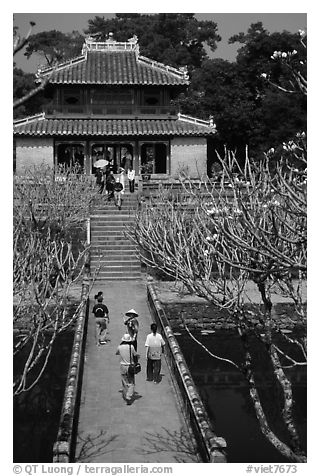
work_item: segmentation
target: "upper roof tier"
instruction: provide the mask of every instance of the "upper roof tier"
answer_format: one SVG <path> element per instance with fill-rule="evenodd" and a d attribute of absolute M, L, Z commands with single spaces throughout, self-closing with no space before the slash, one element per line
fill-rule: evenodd
<path fill-rule="evenodd" d="M 82 55 L 65 62 L 49 68 L 40 69 L 37 74 L 38 79 L 50 74 L 49 82 L 55 84 L 90 84 L 113 85 L 169 85 L 176 86 L 189 84 L 188 76 L 186 68 L 174 68 L 152 60 L 139 54 L 139 45 L 135 36 L 126 42 L 118 42 L 114 41 L 112 35 L 104 42 L 97 42 L 91 38 L 86 38 L 82 51 Z"/>

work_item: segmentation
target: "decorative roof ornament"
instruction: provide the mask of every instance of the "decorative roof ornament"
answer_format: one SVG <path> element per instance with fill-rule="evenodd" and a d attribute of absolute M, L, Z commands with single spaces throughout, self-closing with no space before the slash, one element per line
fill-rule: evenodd
<path fill-rule="evenodd" d="M 133 35 L 133 37 L 128 39 L 128 42 L 131 43 L 136 44 L 138 43 L 138 39 L 137 35 Z"/>
<path fill-rule="evenodd" d="M 211 115 L 209 117 L 209 124 L 211 128 L 216 129 L 216 125 L 214 121 L 214 117 Z"/>
<path fill-rule="evenodd" d="M 179 70 L 183 75 L 184 79 L 189 80 L 188 70 L 187 66 L 181 66 L 180 68 L 179 66 Z"/>
<path fill-rule="evenodd" d="M 113 37 L 113 32 L 109 32 L 108 37 L 106 40 L 106 42 L 111 43 L 115 43 L 114 36 Z"/>
<path fill-rule="evenodd" d="M 86 54 L 90 51 L 97 51 L 106 52 L 115 51 L 119 52 L 124 51 L 135 51 L 136 54 L 139 55 L 139 51 L 138 40 L 137 36 L 135 35 L 126 42 L 118 42 L 115 40 L 112 32 L 109 32 L 108 37 L 103 41 L 98 41 L 92 36 L 85 38 L 85 42 L 82 49 L 82 54 Z"/>

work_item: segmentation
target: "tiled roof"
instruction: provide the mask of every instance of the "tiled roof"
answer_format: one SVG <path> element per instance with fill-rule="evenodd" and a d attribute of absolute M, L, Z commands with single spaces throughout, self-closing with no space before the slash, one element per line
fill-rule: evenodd
<path fill-rule="evenodd" d="M 203 122 L 197 123 L 196 120 L 191 121 L 180 119 L 96 119 L 45 119 L 42 115 L 39 119 L 19 121 L 14 124 L 14 134 L 26 136 L 84 136 L 143 136 L 147 135 L 152 136 L 205 136 L 215 134 L 216 130 Z"/>
<path fill-rule="evenodd" d="M 126 85 L 185 85 L 189 84 L 187 76 L 177 69 L 169 67 L 137 55 L 137 51 L 88 51 L 85 55 L 65 63 L 57 67 L 56 72 L 49 68 L 38 73 L 40 78 L 45 74 L 52 74 L 49 81 L 55 84 L 81 84 Z"/>

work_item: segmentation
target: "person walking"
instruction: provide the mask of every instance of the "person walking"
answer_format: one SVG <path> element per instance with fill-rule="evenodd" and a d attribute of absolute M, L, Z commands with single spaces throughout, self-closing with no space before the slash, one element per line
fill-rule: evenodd
<path fill-rule="evenodd" d="M 145 341 L 147 364 L 147 381 L 152 381 L 155 383 L 160 383 L 161 379 L 160 375 L 161 367 L 161 355 L 163 352 L 165 343 L 163 339 L 161 334 L 157 332 L 157 324 L 153 323 L 151 326 L 151 333 L 147 335 L 146 342 Z"/>
<path fill-rule="evenodd" d="M 114 190 L 115 178 L 111 170 L 109 170 L 109 172 L 106 178 L 106 189 L 107 199 L 108 201 L 112 198 L 114 197 Z"/>
<path fill-rule="evenodd" d="M 135 182 L 135 172 L 132 168 L 131 166 L 130 166 L 127 173 L 129 183 L 129 187 L 130 193 L 132 193 L 134 192 Z"/>
<path fill-rule="evenodd" d="M 113 189 L 114 193 L 114 197 L 115 205 L 119 208 L 117 209 L 121 210 L 122 200 L 123 189 L 123 185 L 120 182 L 119 176 L 118 178 L 117 176 Z"/>
<path fill-rule="evenodd" d="M 132 405 L 134 398 L 135 382 L 135 378 L 134 374 L 129 374 L 128 369 L 130 364 L 138 361 L 139 356 L 133 346 L 133 343 L 129 334 L 125 333 L 122 338 L 121 342 L 117 349 L 116 353 L 120 358 L 120 371 L 122 383 L 122 394 L 123 398 L 128 405 Z"/>
<path fill-rule="evenodd" d="M 126 174 L 130 166 L 131 168 L 132 166 L 132 156 L 128 149 L 126 149 L 123 157 L 121 163 L 123 169 L 124 167 Z"/>
<path fill-rule="evenodd" d="M 130 309 L 125 315 L 124 323 L 127 327 L 127 331 L 131 338 L 135 349 L 137 352 L 137 337 L 139 329 L 139 323 L 137 319 L 138 315 L 138 314 L 134 309 Z"/>
<path fill-rule="evenodd" d="M 103 298 L 103 291 L 100 291 L 94 296 L 95 302 L 96 305 L 98 302 L 98 298 L 101 297 Z"/>
<path fill-rule="evenodd" d="M 123 187 L 122 195 L 123 193 L 124 195 L 125 189 L 125 169 L 121 167 L 119 167 L 119 180 Z"/>
<path fill-rule="evenodd" d="M 103 302 L 103 296 L 98 294 L 97 299 L 97 303 L 93 306 L 92 312 L 95 317 L 95 324 L 96 328 L 95 333 L 96 341 L 96 345 L 99 346 L 107 343 L 107 321 L 109 324 L 109 312 L 107 306 Z"/>
<path fill-rule="evenodd" d="M 98 186 L 99 188 L 98 192 L 101 194 L 102 194 L 104 187 L 105 184 L 104 179 L 104 174 L 102 169 L 98 167 L 95 173 L 96 181 L 97 188 Z"/>

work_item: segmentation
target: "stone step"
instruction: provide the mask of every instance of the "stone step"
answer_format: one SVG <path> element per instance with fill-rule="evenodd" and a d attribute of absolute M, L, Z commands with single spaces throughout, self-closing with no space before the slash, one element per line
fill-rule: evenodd
<path fill-rule="evenodd" d="M 107 257 L 113 256 L 118 257 L 124 257 L 129 258 L 140 259 L 138 252 L 135 251 L 137 250 L 132 249 L 128 249 L 119 247 L 119 248 L 100 249 L 96 249 L 92 251 L 91 251 L 90 255 L 91 259 L 95 259 L 100 256 Z"/>
<path fill-rule="evenodd" d="M 103 269 L 109 272 L 110 271 L 126 271 L 131 273 L 132 272 L 140 272 L 141 268 L 141 266 L 140 262 L 132 263 L 128 263 L 113 261 L 100 261 L 96 260 L 98 261 L 92 261 L 90 266 L 91 270 L 98 268 L 100 265 L 101 269 Z"/>
<path fill-rule="evenodd" d="M 102 206 L 96 207 L 90 210 L 90 213 L 94 215 L 98 212 L 99 213 L 104 213 L 108 212 L 112 213 L 119 212 L 130 212 L 132 213 L 138 209 L 137 204 L 133 204 L 131 205 L 126 203 L 122 203 L 121 208 L 119 211 L 118 208 L 115 204 L 107 204 Z"/>
<path fill-rule="evenodd" d="M 90 265 L 91 269 L 94 269 L 100 266 L 102 269 L 102 267 L 107 270 L 111 270 L 130 271 L 140 271 L 141 267 L 141 265 L 140 261 L 130 262 L 126 261 L 120 262 L 122 261 L 112 261 L 100 260 L 96 259 L 98 260 L 93 260 Z"/>
<path fill-rule="evenodd" d="M 105 234 L 100 234 L 96 232 L 95 233 L 95 234 L 91 236 L 91 244 L 92 246 L 96 245 L 99 246 L 104 244 L 105 243 L 106 245 L 115 244 L 119 245 L 119 241 L 121 242 L 120 245 L 125 244 L 131 244 L 135 245 L 123 234 L 125 233 L 111 233 L 107 235 Z"/>
<path fill-rule="evenodd" d="M 111 244 L 109 241 L 104 242 L 102 241 L 98 243 L 92 243 L 90 250 L 91 253 L 95 253 L 100 251 L 104 251 L 109 253 L 112 252 L 116 253 L 117 252 L 122 254 L 123 253 L 134 253 L 138 252 L 138 248 L 133 244 L 129 242 L 121 242 L 114 240 L 113 239 Z"/>
<path fill-rule="evenodd" d="M 112 274 L 102 275 L 99 273 L 96 278 L 96 281 L 127 281 L 125 280 L 132 281 L 136 281 L 142 279 L 142 275 L 141 274 L 137 275 L 125 275 L 119 274 L 121 275 L 116 274 Z"/>
<path fill-rule="evenodd" d="M 127 238 L 122 234 L 118 236 L 114 234 L 109 236 L 101 235 L 98 234 L 93 237 L 91 237 L 91 245 L 100 245 L 104 243 L 109 246 L 118 245 L 116 246 L 121 246 L 125 244 L 129 246 L 135 246 L 133 242 Z"/>
<path fill-rule="evenodd" d="M 101 267 L 99 272 L 97 276 L 101 279 L 107 277 L 111 277 L 109 278 L 116 277 L 135 277 L 140 278 L 141 276 L 141 270 L 139 269 L 127 269 L 111 267 L 109 268 L 105 267 L 105 268 Z M 91 272 L 93 273 L 95 269 L 91 268 Z"/>
<path fill-rule="evenodd" d="M 110 236 L 115 234 L 122 235 L 127 231 L 127 227 L 123 226 L 115 225 L 114 226 L 106 227 L 102 226 L 94 227 L 94 229 L 91 229 L 91 236 L 99 236 L 101 235 L 106 236 Z"/>
<path fill-rule="evenodd" d="M 103 222 L 99 221 L 101 222 L 95 222 L 91 224 L 91 231 L 96 230 L 103 230 L 107 231 L 110 229 L 123 229 L 133 224 L 133 222 L 127 221 L 129 222 L 119 221 L 109 221 Z"/>
<path fill-rule="evenodd" d="M 91 230 L 91 237 L 99 237 L 103 236 L 107 238 L 108 237 L 117 236 L 122 237 L 129 240 L 129 239 L 126 235 L 126 231 L 127 231 L 125 227 L 115 227 L 111 228 L 111 227 L 107 229 L 100 229 L 102 228 Z"/>
<path fill-rule="evenodd" d="M 115 214 L 113 215 L 99 215 L 91 216 L 90 221 L 91 226 L 97 224 L 102 223 L 100 224 L 115 223 L 134 223 L 136 218 L 132 215 Z"/>
<path fill-rule="evenodd" d="M 103 195 L 97 200 L 91 203 L 92 208 L 99 207 L 103 205 L 113 205 L 114 207 L 115 201 L 112 197 L 109 201 L 106 195 Z M 137 195 L 133 197 L 126 195 L 122 196 L 122 198 L 123 204 L 137 204 L 140 200 L 141 198 Z"/>
<path fill-rule="evenodd" d="M 108 244 L 102 244 L 101 246 L 97 245 L 92 245 L 90 249 L 90 253 L 92 257 L 92 255 L 104 253 L 109 255 L 112 254 L 117 254 L 122 256 L 126 256 L 133 255 L 135 256 L 139 254 L 139 251 L 137 247 L 133 246 L 129 246 L 125 244 L 119 244 L 121 245 L 115 244 L 110 245 Z"/>
<path fill-rule="evenodd" d="M 117 228 L 114 227 L 113 229 L 108 229 L 102 230 L 104 229 L 92 230 L 91 233 L 91 237 L 95 237 L 100 238 L 98 237 L 103 237 L 111 239 L 116 235 L 123 240 L 131 241 L 130 240 L 128 236 L 128 231 L 125 227 L 121 227 Z"/>
<path fill-rule="evenodd" d="M 91 249 L 90 255 L 92 259 L 95 257 L 99 256 L 103 256 L 109 259 L 109 258 L 123 260 L 127 260 L 125 259 L 131 260 L 135 260 L 139 259 L 139 255 L 140 256 L 138 251 L 134 249 L 128 250 L 129 249 L 99 248 L 93 248 L 95 249 Z"/>

